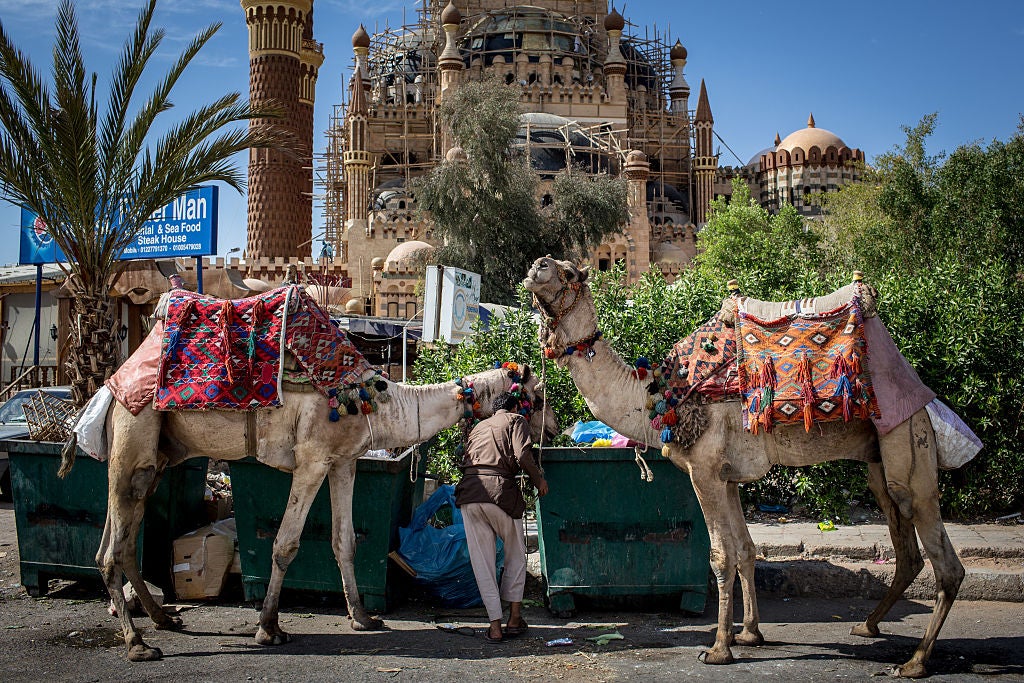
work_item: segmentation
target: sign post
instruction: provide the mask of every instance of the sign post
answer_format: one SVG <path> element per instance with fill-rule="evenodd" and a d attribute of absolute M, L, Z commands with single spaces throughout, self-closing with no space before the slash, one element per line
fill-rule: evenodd
<path fill-rule="evenodd" d="M 452 344 L 457 344 L 472 333 L 472 324 L 479 316 L 480 286 L 481 279 L 479 274 L 451 267 L 439 266 L 431 266 L 427 269 L 424 294 L 424 306 L 423 341 L 434 341 L 442 339 Z"/>

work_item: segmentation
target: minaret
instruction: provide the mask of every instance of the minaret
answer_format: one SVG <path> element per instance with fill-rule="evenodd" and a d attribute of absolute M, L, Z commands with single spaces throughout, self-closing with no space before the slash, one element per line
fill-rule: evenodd
<path fill-rule="evenodd" d="M 688 113 L 688 98 L 690 94 L 690 88 L 684 77 L 684 70 L 688 52 L 678 39 L 670 51 L 670 62 L 675 72 L 674 78 L 669 87 L 669 92 L 671 100 L 671 111 L 685 115 Z"/>
<path fill-rule="evenodd" d="M 246 258 L 307 256 L 311 254 L 312 174 L 311 162 L 312 140 L 312 106 L 315 83 L 315 72 L 322 60 L 319 48 L 313 48 L 311 17 L 313 0 L 241 0 L 249 33 L 250 75 L 250 104 L 261 105 L 272 102 L 283 110 L 283 119 L 253 119 L 250 127 L 275 126 L 292 134 L 299 153 L 295 154 L 268 149 L 251 149 L 248 170 L 248 233 Z M 304 38 L 307 34 L 310 41 L 308 55 L 304 55 Z M 311 75 L 307 88 L 303 88 L 303 74 Z M 301 103 L 304 94 L 309 104 Z"/>
<path fill-rule="evenodd" d="M 642 274 L 649 270 L 651 262 L 651 229 L 648 216 L 647 195 L 647 183 L 650 167 L 647 157 L 642 151 L 634 150 L 627 155 L 623 171 L 628 183 L 627 201 L 630 219 L 625 231 L 630 235 L 634 250 L 630 257 L 627 267 L 630 282 L 636 282 Z"/>
<path fill-rule="evenodd" d="M 448 92 L 458 87 L 464 67 L 464 63 L 456 42 L 456 35 L 460 27 L 461 15 L 451 0 L 442 12 L 440 18 L 445 37 L 445 46 L 438 60 L 439 80 L 439 90 L 435 101 L 439 106 Z M 441 133 L 441 152 L 446 155 L 455 143 L 449 129 L 445 125 Z"/>
<path fill-rule="evenodd" d="M 694 173 L 695 203 L 693 210 L 693 221 L 699 227 L 706 223 L 708 210 L 713 197 L 713 181 L 717 166 L 717 159 L 713 153 L 713 120 L 705 83 L 702 78 L 698 104 L 694 119 L 695 139 Z"/>
<path fill-rule="evenodd" d="M 300 205 L 302 213 L 299 219 L 301 226 L 309 225 L 312 231 L 313 165 L 313 147 L 315 94 L 319 68 L 324 63 L 323 45 L 315 40 L 313 34 L 313 11 L 312 5 L 305 21 L 300 56 L 301 71 L 299 97 L 299 118 L 296 126 L 304 164 L 303 173 L 303 181 L 305 185 L 303 200 Z M 295 256 L 303 256 L 308 253 L 304 248 Z"/>
<path fill-rule="evenodd" d="M 361 24 L 352 39 L 353 49 L 356 56 L 356 67 L 350 80 L 349 95 L 349 103 L 345 122 L 348 138 L 347 148 L 343 155 L 344 173 L 346 183 L 345 194 L 345 208 L 346 230 L 350 229 L 355 222 L 367 220 L 367 207 L 370 195 L 369 180 L 371 158 L 368 148 L 367 121 L 368 106 L 364 70 L 370 42 L 370 38 Z"/>
<path fill-rule="evenodd" d="M 627 68 L 625 60 L 620 50 L 621 35 L 625 25 L 625 20 L 614 7 L 604 20 L 604 26 L 608 36 L 608 51 L 604 66 L 605 88 L 610 101 L 619 104 L 626 103 L 624 76 Z"/>

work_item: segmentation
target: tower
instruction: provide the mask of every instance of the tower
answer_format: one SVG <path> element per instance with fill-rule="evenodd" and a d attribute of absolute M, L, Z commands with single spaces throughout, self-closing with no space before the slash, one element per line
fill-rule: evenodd
<path fill-rule="evenodd" d="M 614 7 L 604 20 L 604 26 L 608 36 L 608 50 L 604 65 L 604 71 L 606 82 L 606 91 L 611 101 L 621 104 L 625 102 L 625 88 L 624 77 L 627 69 L 627 65 L 620 49 L 622 31 L 625 25 L 625 20 Z"/>
<path fill-rule="evenodd" d="M 676 113 L 688 115 L 688 98 L 690 94 L 690 88 L 684 77 L 684 70 L 688 54 L 686 49 L 678 39 L 670 51 L 670 63 L 675 73 L 674 78 L 669 88 L 669 92 L 671 100 L 671 110 Z"/>
<path fill-rule="evenodd" d="M 464 67 L 464 63 L 458 48 L 456 36 L 460 26 L 461 14 L 450 0 L 441 14 L 442 28 L 445 34 L 445 46 L 438 60 L 439 86 L 435 104 L 440 105 L 446 94 L 452 89 L 458 87 Z M 442 132 L 441 149 L 442 153 L 447 153 L 455 143 L 452 138 L 451 132 L 446 127 Z"/>
<path fill-rule="evenodd" d="M 249 33 L 250 75 L 250 102 L 254 107 L 272 102 L 283 110 L 281 119 L 253 119 L 250 127 L 276 126 L 289 132 L 296 147 L 296 153 L 267 149 L 251 149 L 248 170 L 248 234 L 246 252 L 247 258 L 308 256 L 311 252 L 312 216 L 312 154 L 313 106 L 317 73 L 323 61 L 322 48 L 312 39 L 312 18 L 313 0 L 241 0 Z"/>
<path fill-rule="evenodd" d="M 343 156 L 344 172 L 346 182 L 345 197 L 345 215 L 346 233 L 356 222 L 365 221 L 367 216 L 367 204 L 370 196 L 369 175 L 371 164 L 371 156 L 368 150 L 367 127 L 368 104 L 367 104 L 364 67 L 371 39 L 361 24 L 352 39 L 353 49 L 356 56 L 356 67 L 350 81 L 349 97 L 350 103 L 346 123 L 348 142 Z"/>
<path fill-rule="evenodd" d="M 694 119 L 695 138 L 694 175 L 695 201 L 693 221 L 698 227 L 706 223 L 708 209 L 713 198 L 712 191 L 715 172 L 717 168 L 717 159 L 713 152 L 713 119 L 708 99 L 705 82 L 702 78 L 700 89 L 698 104 Z"/>

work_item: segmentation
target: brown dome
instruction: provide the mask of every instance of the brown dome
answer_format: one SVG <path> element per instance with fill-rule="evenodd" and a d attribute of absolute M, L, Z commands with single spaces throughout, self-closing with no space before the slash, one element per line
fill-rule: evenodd
<path fill-rule="evenodd" d="M 411 263 L 416 258 L 422 256 L 426 256 L 434 251 L 435 247 L 425 242 L 416 240 L 411 240 L 399 244 L 390 252 L 386 258 L 386 265 L 394 264 Z"/>
<path fill-rule="evenodd" d="M 441 21 L 442 25 L 451 24 L 458 25 L 461 21 L 461 15 L 459 11 L 455 6 L 451 0 L 441 13 Z"/>
<path fill-rule="evenodd" d="M 456 146 L 450 149 L 446 154 L 446 160 L 450 162 L 461 162 L 468 161 L 468 156 L 462 147 Z"/>
<path fill-rule="evenodd" d="M 610 12 L 605 18 L 604 22 L 604 26 L 607 31 L 622 31 L 625 25 L 625 20 L 613 6 Z"/>
<path fill-rule="evenodd" d="M 369 48 L 370 44 L 370 37 L 361 23 L 359 27 L 353 35 L 352 40 L 352 44 L 354 48 Z"/>
<path fill-rule="evenodd" d="M 778 151 L 784 150 L 792 152 L 796 148 L 802 149 L 805 153 L 812 147 L 816 146 L 822 152 L 831 146 L 840 149 L 846 146 L 845 142 L 836 134 L 825 129 L 814 127 L 810 127 L 793 132 L 781 141 L 777 146 Z"/>
<path fill-rule="evenodd" d="M 670 51 L 670 61 L 686 60 L 688 54 L 686 48 L 682 45 L 681 41 L 677 39 L 676 43 L 673 46 Z"/>

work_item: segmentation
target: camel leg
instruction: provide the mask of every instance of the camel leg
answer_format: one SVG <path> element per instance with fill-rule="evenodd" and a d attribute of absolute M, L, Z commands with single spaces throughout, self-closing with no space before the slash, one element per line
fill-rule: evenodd
<path fill-rule="evenodd" d="M 122 406 L 115 406 L 113 415 L 114 427 L 110 460 L 108 464 L 108 507 L 103 536 L 96 557 L 96 562 L 113 604 L 119 615 L 128 652 L 128 659 L 132 661 L 145 661 L 159 659 L 162 655 L 159 649 L 147 646 L 126 608 L 123 592 L 123 572 L 127 575 L 157 626 L 167 628 L 175 625 L 175 621 L 156 606 L 139 574 L 136 562 L 136 541 L 145 508 L 145 502 L 159 478 L 158 455 L 156 447 L 162 416 L 151 410 L 146 410 L 134 417 Z"/>
<path fill-rule="evenodd" d="M 729 520 L 733 525 L 732 537 L 736 539 L 737 567 L 742 587 L 744 615 L 742 631 L 734 636 L 734 641 L 737 645 L 750 646 L 761 646 L 765 640 L 759 630 L 759 616 L 754 577 L 755 569 L 756 549 L 743 516 L 742 507 L 737 483 L 727 484 L 729 501 L 732 511 Z"/>
<path fill-rule="evenodd" d="M 924 564 L 912 523 L 902 515 L 886 484 L 886 479 L 881 463 L 868 463 L 868 484 L 886 517 L 896 557 L 895 573 L 891 584 L 885 596 L 874 610 L 869 614 L 864 622 L 853 627 L 850 634 L 866 637 L 874 637 L 879 635 L 878 624 L 917 576 L 923 568 Z"/>
<path fill-rule="evenodd" d="M 711 546 L 710 555 L 711 566 L 716 578 L 719 600 L 718 622 L 715 641 L 711 649 L 702 653 L 704 664 L 728 664 L 735 661 L 730 648 L 733 641 L 733 589 L 737 571 L 735 525 L 732 519 L 738 512 L 728 502 L 728 484 L 713 475 L 704 476 L 691 470 L 691 480 L 707 524 Z"/>
<path fill-rule="evenodd" d="M 354 571 L 355 547 L 355 536 L 352 518 L 352 501 L 357 462 L 356 457 L 350 457 L 335 462 L 328 473 L 329 478 L 332 510 L 332 546 L 341 573 L 347 607 L 353 629 L 359 631 L 384 629 L 383 621 L 370 616 L 365 609 L 360 598 Z"/>
<path fill-rule="evenodd" d="M 261 611 L 259 627 L 255 637 L 257 643 L 261 645 L 277 645 L 289 642 L 289 635 L 279 627 L 279 599 L 286 571 L 299 549 L 301 533 L 313 501 L 327 474 L 330 464 L 319 452 L 314 453 L 312 447 L 298 444 L 295 448 L 296 462 L 288 503 L 273 545 L 273 562 L 271 576 Z"/>
<path fill-rule="evenodd" d="M 964 569 L 949 539 L 941 519 L 937 478 L 938 478 L 934 433 L 927 413 L 923 408 L 909 420 L 909 429 L 898 434 L 897 438 L 906 439 L 914 459 L 910 486 L 913 497 L 913 523 L 931 562 L 937 587 L 936 603 L 926 633 L 909 661 L 897 669 L 900 676 L 914 678 L 927 676 L 925 664 L 930 655 L 942 626 L 955 599 L 965 574 Z M 882 449 L 884 463 L 887 449 Z"/>

